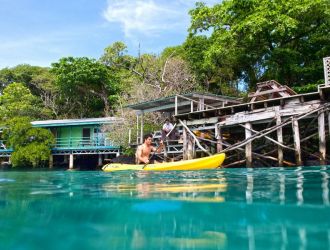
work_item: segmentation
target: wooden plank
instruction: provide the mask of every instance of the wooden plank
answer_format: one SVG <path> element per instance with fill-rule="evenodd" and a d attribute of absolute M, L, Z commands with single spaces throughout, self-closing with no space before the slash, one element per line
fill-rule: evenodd
<path fill-rule="evenodd" d="M 274 93 L 276 93 L 286 91 L 286 88 L 285 87 L 281 87 L 281 88 L 274 89 L 263 91 L 257 91 L 257 92 L 253 94 L 249 94 L 248 97 L 252 97 L 252 98 L 260 96 L 269 94 Z M 288 96 L 290 95 L 285 95 Z"/>
<path fill-rule="evenodd" d="M 252 167 L 252 142 L 250 142 L 246 144 L 245 149 L 246 159 L 246 163 L 247 167 Z M 251 129 L 252 127 L 251 123 L 247 122 L 246 124 L 245 122 L 245 139 L 247 139 L 251 137 L 252 135 Z"/>
<path fill-rule="evenodd" d="M 294 143 L 295 153 L 296 163 L 299 167 L 300 166 L 302 165 L 301 152 L 300 143 L 300 139 L 299 124 L 297 118 L 293 117 L 292 118 L 292 125 L 293 131 Z"/>
<path fill-rule="evenodd" d="M 260 121 L 264 120 L 273 119 L 276 115 L 274 108 L 275 107 L 271 107 L 267 108 L 264 108 L 259 110 L 255 110 L 250 112 L 240 112 L 230 116 L 226 117 L 226 119 L 219 123 L 223 126 L 226 126 L 245 123 L 251 121 Z M 281 117 L 290 117 L 294 115 L 300 115 L 305 114 L 309 112 L 314 109 L 318 108 L 321 104 L 307 104 L 303 105 L 297 105 L 293 107 L 281 109 L 279 111 Z"/>
<path fill-rule="evenodd" d="M 186 124 L 189 126 L 200 125 L 209 124 L 213 124 L 218 122 L 218 117 L 213 117 L 209 118 L 205 118 L 196 120 L 189 121 L 188 120 Z"/>
<path fill-rule="evenodd" d="M 326 148 L 325 131 L 325 115 L 324 111 L 320 111 L 319 113 L 318 120 L 319 142 L 320 162 L 321 165 L 325 165 L 326 163 Z"/>

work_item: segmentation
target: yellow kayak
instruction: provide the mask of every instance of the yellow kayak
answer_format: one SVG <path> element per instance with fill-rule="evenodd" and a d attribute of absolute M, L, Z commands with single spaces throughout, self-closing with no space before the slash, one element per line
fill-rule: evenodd
<path fill-rule="evenodd" d="M 159 171 L 182 170 L 197 170 L 214 169 L 220 167 L 223 162 L 225 158 L 225 154 L 224 153 L 218 154 L 212 156 L 189 160 L 173 162 L 169 162 L 143 165 L 144 164 L 136 165 L 130 164 L 110 163 L 103 166 L 102 170 L 106 172 L 120 171 L 125 170 L 134 170 L 155 171 Z"/>

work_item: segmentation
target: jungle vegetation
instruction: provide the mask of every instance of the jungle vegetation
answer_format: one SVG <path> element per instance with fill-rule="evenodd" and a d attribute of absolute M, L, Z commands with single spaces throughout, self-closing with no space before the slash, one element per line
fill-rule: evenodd
<path fill-rule="evenodd" d="M 27 135 L 44 141 L 44 145 L 48 145 L 52 138 L 39 131 L 26 128 L 26 122 L 11 122 L 19 117 L 31 120 L 96 117 L 117 115 L 126 118 L 127 126 L 133 127 L 134 120 L 129 112 L 124 110 L 125 105 L 175 94 L 196 91 L 205 91 L 228 96 L 243 96 L 248 91 L 255 91 L 256 83 L 273 79 L 294 89 L 298 92 L 305 92 L 313 90 L 324 81 L 322 58 L 330 55 L 330 2 L 326 0 L 278 0 L 274 1 L 264 0 L 225 0 L 210 7 L 200 2 L 190 11 L 191 21 L 186 40 L 181 45 L 166 48 L 159 54 L 141 54 L 134 56 L 128 54 L 126 45 L 122 42 L 118 41 L 104 49 L 104 53 L 99 59 L 84 57 L 65 57 L 47 67 L 42 67 L 23 64 L 0 70 L 0 125 L 7 124 L 9 131 L 14 131 L 19 123 Z M 20 143 L 11 138 L 12 147 L 20 147 L 23 153 L 28 142 Z M 44 158 L 21 159 L 17 156 L 17 161 L 28 161 L 33 165 Z M 151 127 L 159 122 L 157 117 L 151 117 L 147 122 Z M 122 131 L 117 134 L 117 140 L 124 140 L 126 132 Z M 39 150 L 45 152 L 44 148 Z"/>

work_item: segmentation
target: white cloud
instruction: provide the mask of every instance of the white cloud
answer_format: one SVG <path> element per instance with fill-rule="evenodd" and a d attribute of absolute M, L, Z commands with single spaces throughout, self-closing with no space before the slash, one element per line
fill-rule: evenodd
<path fill-rule="evenodd" d="M 149 0 L 138 0 L 134 1 L 130 0 L 108 0 L 108 5 L 103 14 L 107 21 L 120 24 L 126 37 L 131 37 L 140 34 L 148 36 L 156 36 L 162 32 L 174 29 L 182 29 L 187 27 L 189 20 L 186 7 L 180 2 L 173 1 Z"/>

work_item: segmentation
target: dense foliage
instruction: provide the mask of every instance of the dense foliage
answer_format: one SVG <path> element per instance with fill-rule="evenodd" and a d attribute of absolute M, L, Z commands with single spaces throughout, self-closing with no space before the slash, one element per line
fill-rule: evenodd
<path fill-rule="evenodd" d="M 11 136 L 7 134 L 10 144 L 16 149 L 12 159 L 17 165 L 27 163 L 34 165 L 47 159 L 51 142 L 50 135 L 27 125 L 27 121 L 15 121 L 18 117 L 30 120 L 96 117 L 118 115 L 126 119 L 118 128 L 105 128 L 111 131 L 114 140 L 122 144 L 128 137 L 127 128 L 136 129 L 134 115 L 123 108 L 127 105 L 171 95 L 196 91 L 208 91 L 218 94 L 233 96 L 243 96 L 248 91 L 254 91 L 256 83 L 273 79 L 292 88 L 298 92 L 315 91 L 324 80 L 322 58 L 330 55 L 330 0 L 224 0 L 210 7 L 198 2 L 195 8 L 190 11 L 191 23 L 185 42 L 179 46 L 165 48 L 160 55 L 150 54 L 128 55 L 126 45 L 121 42 L 116 42 L 105 48 L 104 53 L 99 59 L 83 57 L 65 57 L 52 64 L 50 68 L 22 64 L 12 68 L 0 69 L 0 125 L 6 123 L 10 127 L 5 131 L 16 134 Z M 145 115 L 145 126 L 152 128 L 162 123 L 161 117 L 156 114 Z M 134 130 L 131 135 L 137 135 Z M 32 137 L 37 139 L 29 141 Z"/>
<path fill-rule="evenodd" d="M 23 118 L 18 117 L 7 120 L 6 125 L 4 132 L 4 137 L 6 140 L 6 145 L 14 150 L 11 157 L 11 161 L 14 167 L 26 166 L 30 166 L 35 167 L 44 165 L 48 160 L 51 153 L 50 149 L 52 144 L 54 144 L 55 140 L 52 134 L 49 130 L 42 128 L 36 128 L 32 127 L 31 123 L 29 118 Z"/>
<path fill-rule="evenodd" d="M 229 83 L 243 83 L 249 89 L 253 89 L 257 82 L 274 79 L 283 84 L 290 86 L 300 86 L 310 83 L 321 83 L 323 79 L 323 73 L 322 58 L 330 55 L 330 1 L 326 0 L 278 0 L 274 1 L 264 0 L 226 0 L 210 8 L 199 2 L 194 10 L 190 11 L 192 19 L 189 36 L 184 45 L 186 49 L 188 58 L 191 64 L 197 71 L 200 77 L 204 77 L 206 82 L 213 82 L 220 88 L 224 85 L 234 86 Z"/>

